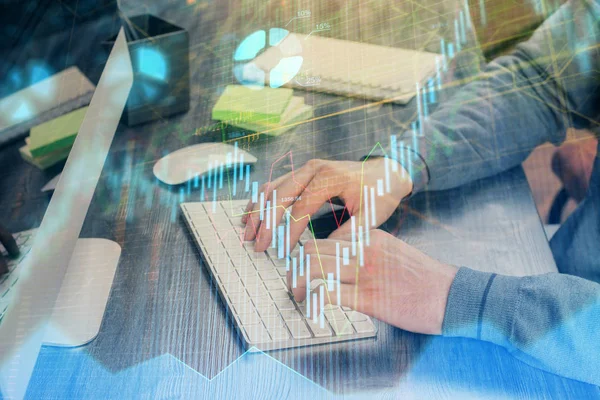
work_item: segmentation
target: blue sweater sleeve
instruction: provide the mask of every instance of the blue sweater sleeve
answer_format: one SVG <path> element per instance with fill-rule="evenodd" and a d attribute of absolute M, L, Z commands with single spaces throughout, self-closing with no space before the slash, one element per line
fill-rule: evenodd
<path fill-rule="evenodd" d="M 476 271 L 462 267 L 458 272 L 450 289 L 442 331 L 444 336 L 457 336 L 473 338 L 491 342 L 505 347 L 516 357 L 531 365 L 559 375 L 594 384 L 600 386 L 600 343 L 597 329 L 600 325 L 600 284 L 570 275 L 555 273 L 524 277 L 511 277 Z"/>
<path fill-rule="evenodd" d="M 587 127 L 598 115 L 600 100 L 600 0 L 572 0 L 557 11 L 537 30 L 529 41 L 519 45 L 511 55 L 501 57 L 488 64 L 477 79 L 467 84 L 454 96 L 423 121 L 423 135 L 416 140 L 416 149 L 408 132 L 399 137 L 398 146 L 410 151 L 394 151 L 387 154 L 402 154 L 403 158 L 395 157 L 412 175 L 415 192 L 425 189 L 437 190 L 455 187 L 479 178 L 486 177 L 520 164 L 536 146 L 548 141 L 558 144 L 563 140 L 568 127 Z"/>

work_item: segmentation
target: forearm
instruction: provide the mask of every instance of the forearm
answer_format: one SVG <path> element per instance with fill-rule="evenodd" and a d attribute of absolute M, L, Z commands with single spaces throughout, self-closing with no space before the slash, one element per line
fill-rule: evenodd
<path fill-rule="evenodd" d="M 600 334 L 596 328 L 600 322 L 600 285 L 578 277 L 556 273 L 525 277 L 511 277 L 475 271 L 461 267 L 453 282 L 448 297 L 442 330 L 442 335 L 467 337 L 491 342 L 507 348 L 514 356 L 531 365 L 559 375 L 595 384 L 600 384 Z"/>
<path fill-rule="evenodd" d="M 547 141 L 559 144 L 564 138 L 568 126 L 585 127 L 594 119 L 600 99 L 599 56 L 596 50 L 600 36 L 598 4 L 575 0 L 559 9 L 527 42 L 520 45 L 512 55 L 499 58 L 488 65 L 477 80 L 466 85 L 450 100 L 439 106 L 438 110 L 423 120 L 423 136 L 417 138 L 416 148 L 410 132 L 396 139 L 400 150 L 394 152 L 398 161 L 411 171 L 416 191 L 426 188 L 432 190 L 451 188 L 519 165 L 536 146 Z M 400 148 L 407 148 L 410 152 L 403 152 Z"/>

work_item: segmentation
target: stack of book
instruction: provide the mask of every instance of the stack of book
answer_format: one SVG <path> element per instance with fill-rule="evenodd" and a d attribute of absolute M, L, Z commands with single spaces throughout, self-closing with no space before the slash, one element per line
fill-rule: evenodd
<path fill-rule="evenodd" d="M 313 114 L 313 108 L 305 104 L 303 97 L 293 96 L 293 90 L 285 88 L 251 87 L 236 85 L 228 85 L 212 110 L 212 118 L 226 125 L 234 126 L 246 130 L 277 136 L 294 128 L 300 122 L 312 118 Z"/>
<path fill-rule="evenodd" d="M 40 169 L 45 169 L 67 158 L 84 118 L 88 107 L 84 107 L 34 127 L 30 131 L 30 135 L 25 139 L 26 145 L 20 148 L 22 158 Z"/>

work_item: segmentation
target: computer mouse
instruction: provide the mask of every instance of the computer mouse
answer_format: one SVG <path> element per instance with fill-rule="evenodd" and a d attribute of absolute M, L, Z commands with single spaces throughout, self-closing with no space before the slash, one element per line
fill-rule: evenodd
<path fill-rule="evenodd" d="M 184 183 L 197 176 L 203 175 L 223 164 L 225 168 L 237 166 L 243 162 L 245 165 L 257 163 L 257 158 L 251 154 L 239 148 L 228 144 L 211 142 L 213 143 L 203 143 L 194 145 L 177 150 L 163 157 L 154 165 L 153 170 L 154 175 L 161 181 L 169 185 L 178 185 Z"/>

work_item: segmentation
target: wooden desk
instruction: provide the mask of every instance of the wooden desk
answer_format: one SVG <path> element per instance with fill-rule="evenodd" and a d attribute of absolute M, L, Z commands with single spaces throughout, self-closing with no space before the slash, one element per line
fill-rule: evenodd
<path fill-rule="evenodd" d="M 90 345 L 76 349 L 43 348 L 30 384 L 29 397 L 88 398 L 328 398 L 335 394 L 396 398 L 478 398 L 484 396 L 510 398 L 599 398 L 597 387 L 558 377 L 520 363 L 501 347 L 466 339 L 445 339 L 413 334 L 379 323 L 377 339 L 246 355 L 215 289 L 177 210 L 178 202 L 199 199 L 199 191 L 158 185 L 152 174 L 152 166 L 163 154 L 193 143 L 218 140 L 218 135 L 193 136 L 197 128 L 208 124 L 217 88 L 229 82 L 224 77 L 231 72 L 217 52 L 229 47 L 213 35 L 228 12 L 221 2 L 205 3 L 196 15 L 193 8 L 176 7 L 170 2 L 169 7 L 149 10 L 189 28 L 192 50 L 192 109 L 185 115 L 132 129 L 120 127 L 82 232 L 82 237 L 103 237 L 118 241 L 123 250 L 99 336 Z M 399 232 L 404 240 L 445 261 L 510 274 L 532 274 L 553 271 L 555 267 L 523 171 L 519 169 L 451 191 L 422 194 L 410 201 Z M 291 150 L 295 167 L 312 158 L 359 159 L 378 141 L 386 142 L 390 132 L 399 131 L 412 114 L 414 109 L 385 105 L 373 107 L 364 102 L 316 94 L 304 94 L 307 102 L 317 105 L 315 121 L 301 126 L 293 133 L 276 138 L 265 137 L 249 144 L 249 150 L 259 158 L 251 179 L 264 182 L 274 160 Z M 16 144 L 0 152 L 0 219 L 14 231 L 35 227 L 41 219 L 48 198 L 38 191 L 54 172 L 42 173 L 20 160 Z M 292 168 L 284 159 L 274 170 L 277 177 Z"/>

